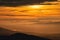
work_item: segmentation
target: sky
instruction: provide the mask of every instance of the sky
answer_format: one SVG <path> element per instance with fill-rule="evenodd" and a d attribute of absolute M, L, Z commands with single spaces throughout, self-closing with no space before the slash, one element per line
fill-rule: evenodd
<path fill-rule="evenodd" d="M 38 10 L 33 8 L 33 9 L 27 6 L 20 6 L 20 5 L 24 5 L 25 3 L 23 1 L 21 2 L 21 1 L 19 1 L 20 4 L 18 4 L 19 6 L 17 7 L 0 6 L 0 27 L 5 28 L 5 29 L 8 29 L 13 31 L 18 31 L 18 32 L 28 33 L 28 34 L 37 34 L 37 35 L 41 35 L 41 34 L 60 34 L 60 5 L 40 5 L 40 9 Z M 32 3 L 29 1 L 27 2 L 28 5 L 28 2 Z M 35 0 L 33 2 L 36 2 Z M 3 4 L 3 5 L 6 5 L 6 4 Z M 4 2 L 6 2 L 5 0 Z M 8 4 L 10 6 L 10 4 Z M 3 1 L 2 1 L 3 2 Z M 37 2 L 38 3 L 38 2 Z M 22 4 L 23 3 L 23 4 Z M 14 5 L 13 5 L 14 6 Z M 41 9 L 41 10 L 40 10 Z"/>
<path fill-rule="evenodd" d="M 60 8 L 60 6 L 54 5 L 53 6 L 49 5 L 51 6 L 47 5 L 49 6 L 43 5 L 44 6 L 40 9 L 44 9 L 42 10 L 37 10 L 39 11 L 35 10 L 30 10 L 26 8 L 22 7 L 0 7 L 0 27 L 14 31 L 16 31 L 24 33 L 33 34 L 34 35 L 35 34 L 39 35 L 44 34 L 48 35 L 49 34 L 60 34 L 60 10 L 55 10 L 56 7 L 56 9 Z M 22 11 L 21 13 L 21 10 L 24 10 L 25 9 L 29 11 L 24 12 Z M 47 9 L 51 9 L 51 10 L 47 10 Z M 47 8 L 45 9 L 42 8 Z M 31 8 L 30 7 L 30 9 L 31 9 Z M 52 9 L 52 8 L 53 8 L 54 9 Z M 41 11 L 42 11 L 42 12 L 41 13 Z M 14 15 L 15 15 L 15 16 L 14 17 Z M 25 15 L 25 16 L 24 17 L 24 15 Z"/>

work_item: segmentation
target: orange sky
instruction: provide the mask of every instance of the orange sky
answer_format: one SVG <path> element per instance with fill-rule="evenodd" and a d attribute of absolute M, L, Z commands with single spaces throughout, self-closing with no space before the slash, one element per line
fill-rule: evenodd
<path fill-rule="evenodd" d="M 37 8 L 31 8 L 28 6 L 23 6 L 19 7 L 21 6 L 17 7 L 0 7 L 0 27 L 5 28 L 10 30 L 22 32 L 27 33 L 36 34 L 37 32 L 38 35 L 43 34 L 49 34 L 60 33 L 60 24 L 59 26 L 60 22 L 60 5 L 40 5 L 40 8 L 36 9 Z M 28 16 L 23 16 L 26 15 Z M 16 16 L 13 16 L 14 15 Z M 19 17 L 19 15 L 20 15 L 20 16 Z M 22 16 L 21 17 L 21 15 L 22 15 Z M 14 21 L 14 19 L 15 19 L 15 20 Z M 57 22 L 57 23 L 56 24 L 56 22 Z"/>

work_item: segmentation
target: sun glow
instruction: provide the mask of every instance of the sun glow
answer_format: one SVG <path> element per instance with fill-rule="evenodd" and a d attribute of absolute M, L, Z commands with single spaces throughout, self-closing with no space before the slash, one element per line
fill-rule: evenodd
<path fill-rule="evenodd" d="M 29 5 L 28 7 L 36 9 L 38 9 L 42 7 L 41 5 Z"/>

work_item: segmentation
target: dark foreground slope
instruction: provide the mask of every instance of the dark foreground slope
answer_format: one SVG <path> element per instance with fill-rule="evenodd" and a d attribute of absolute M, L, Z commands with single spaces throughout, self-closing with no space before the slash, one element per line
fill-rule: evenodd
<path fill-rule="evenodd" d="M 15 34 L 8 36 L 0 36 L 0 40 L 49 40 L 49 39 L 41 37 L 33 36 L 34 35 L 29 35 L 21 33 L 15 33 Z"/>

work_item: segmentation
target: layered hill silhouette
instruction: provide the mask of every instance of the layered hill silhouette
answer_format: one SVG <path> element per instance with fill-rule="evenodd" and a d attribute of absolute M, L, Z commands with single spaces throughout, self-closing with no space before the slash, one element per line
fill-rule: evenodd
<path fill-rule="evenodd" d="M 2 35 L 7 36 L 8 36 L 14 33 L 17 33 L 15 31 L 7 30 L 9 29 L 0 28 L 0 35 L 4 36 Z"/>
<path fill-rule="evenodd" d="M 35 35 L 30 35 L 22 33 L 17 32 L 15 33 L 12 31 L 2 28 L 0 28 L 0 40 L 50 40 L 50 39 L 42 37 L 34 36 Z M 9 36 L 7 35 L 10 34 Z M 3 34 L 3 35 L 2 36 L 2 34 Z M 6 35 L 5 36 L 5 34 L 6 34 Z"/>

